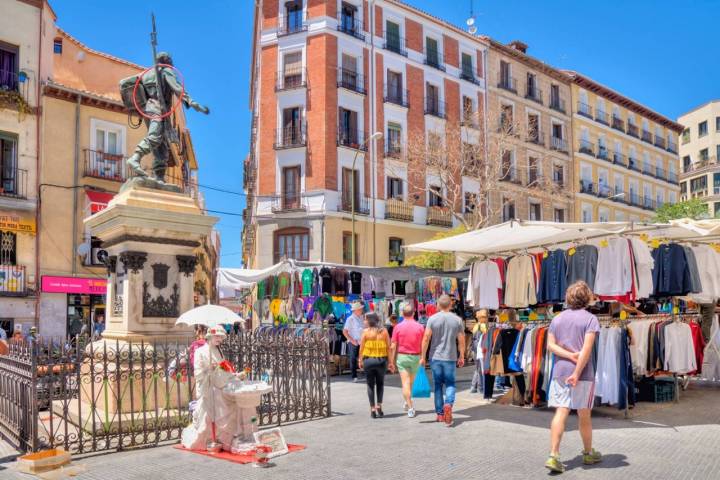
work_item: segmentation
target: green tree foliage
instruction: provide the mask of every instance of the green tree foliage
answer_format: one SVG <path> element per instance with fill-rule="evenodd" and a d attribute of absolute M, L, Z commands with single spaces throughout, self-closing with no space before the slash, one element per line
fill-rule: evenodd
<path fill-rule="evenodd" d="M 686 218 L 697 220 L 707 216 L 708 214 L 708 206 L 699 199 L 695 198 L 689 200 L 671 204 L 672 203 L 666 203 L 656 211 L 655 221 L 659 223 L 666 223 L 672 220 Z"/>
<path fill-rule="evenodd" d="M 453 254 L 449 253 L 431 252 L 424 252 L 422 253 L 414 254 L 405 261 L 405 265 L 412 266 L 416 266 L 422 268 L 436 269 L 440 270 L 454 267 Z M 437 233 L 431 240 L 438 240 L 458 235 L 466 232 L 467 230 L 463 224 L 451 230 Z"/>

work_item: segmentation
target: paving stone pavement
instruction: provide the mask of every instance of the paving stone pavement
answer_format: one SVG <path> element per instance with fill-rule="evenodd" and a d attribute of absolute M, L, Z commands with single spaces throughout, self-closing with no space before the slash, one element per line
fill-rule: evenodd
<path fill-rule="evenodd" d="M 81 458 L 73 462 L 87 466 L 87 471 L 75 478 L 80 480 L 183 479 L 205 478 L 226 479 L 320 480 L 325 479 L 453 479 L 535 479 L 550 476 L 543 467 L 547 452 L 551 411 L 499 405 L 478 406 L 479 397 L 468 392 L 471 368 L 465 368 L 460 376 L 455 425 L 451 428 L 435 423 L 431 398 L 418 401 L 418 418 L 409 419 L 403 415 L 398 376 L 389 377 L 385 401 L 385 419 L 370 419 L 364 384 L 354 384 L 344 380 L 334 381 L 332 388 L 334 417 L 286 426 L 282 428 L 288 441 L 307 445 L 307 450 L 277 458 L 273 468 L 262 470 L 176 450 L 169 446 Z M 583 467 L 580 456 L 581 445 L 575 417 L 570 419 L 562 450 L 562 457 L 568 468 L 562 479 L 720 479 L 720 385 L 693 382 L 677 404 L 639 404 L 627 420 L 616 409 L 596 409 L 594 417 L 595 447 L 605 455 L 602 463 L 592 467 Z M 0 479 L 32 478 L 15 472 L 11 463 L 0 464 Z"/>

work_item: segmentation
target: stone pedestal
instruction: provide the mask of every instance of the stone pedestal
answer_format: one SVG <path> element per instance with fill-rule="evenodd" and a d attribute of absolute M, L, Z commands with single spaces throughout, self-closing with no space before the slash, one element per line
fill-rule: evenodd
<path fill-rule="evenodd" d="M 193 307 L 195 252 L 203 237 L 208 235 L 218 219 L 203 214 L 193 199 L 185 194 L 141 187 L 136 184 L 120 192 L 109 204 L 107 208 L 84 220 L 92 235 L 101 239 L 105 250 L 109 252 L 106 326 L 103 339 L 130 342 L 163 342 L 191 335 L 191 329 L 176 327 L 175 322 L 178 316 Z"/>

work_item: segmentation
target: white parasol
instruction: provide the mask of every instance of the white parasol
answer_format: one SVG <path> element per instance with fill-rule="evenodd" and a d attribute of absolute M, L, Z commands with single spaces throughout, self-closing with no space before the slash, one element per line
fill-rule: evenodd
<path fill-rule="evenodd" d="M 207 304 L 190 310 L 181 315 L 177 320 L 175 325 L 186 325 L 190 326 L 201 325 L 211 328 L 220 325 L 232 325 L 237 322 L 241 322 L 244 320 L 231 310 L 222 306 Z"/>

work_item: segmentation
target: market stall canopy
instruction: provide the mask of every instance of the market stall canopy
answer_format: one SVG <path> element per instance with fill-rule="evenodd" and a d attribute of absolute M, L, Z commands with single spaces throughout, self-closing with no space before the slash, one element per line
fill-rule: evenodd
<path fill-rule="evenodd" d="M 579 242 L 617 235 L 647 235 L 651 238 L 663 238 L 676 241 L 704 239 L 708 240 L 720 238 L 720 220 L 697 220 L 683 219 L 673 221 L 668 224 L 655 224 L 630 222 L 566 223 L 515 220 L 443 239 L 413 244 L 406 247 L 408 251 L 425 252 L 446 252 L 460 254 L 464 256 L 513 254 L 525 250 L 538 252 L 545 248 L 563 247 L 572 242 Z"/>
<path fill-rule="evenodd" d="M 290 265 L 284 262 L 282 262 L 265 269 L 250 269 L 222 268 L 218 269 L 217 280 L 217 286 L 220 299 L 231 298 L 237 297 L 237 292 L 245 289 L 252 288 L 257 282 L 261 281 L 270 276 L 275 275 L 284 271 L 291 271 Z"/>
<path fill-rule="evenodd" d="M 213 327 L 221 325 L 232 325 L 237 322 L 243 322 L 242 318 L 226 307 L 208 304 L 190 310 L 181 315 L 177 320 L 175 325 L 185 325 L 189 326 L 202 325 L 208 327 Z"/>

